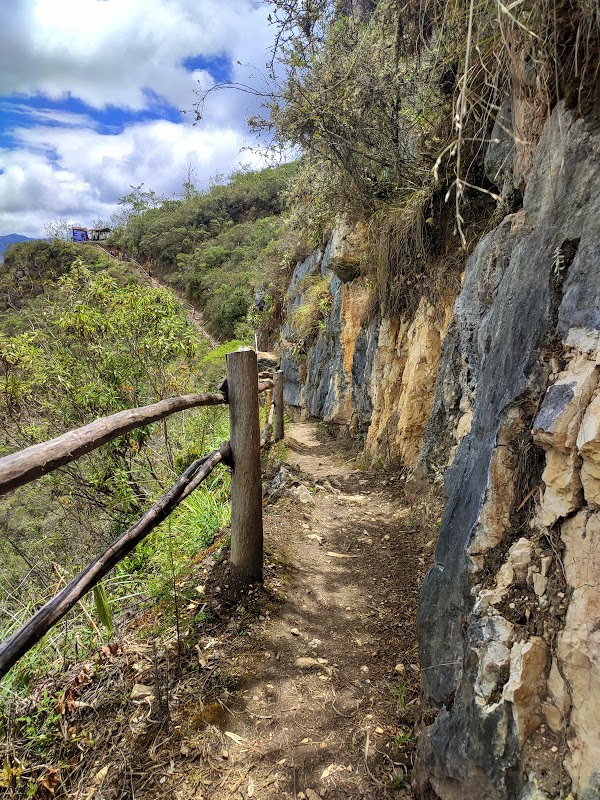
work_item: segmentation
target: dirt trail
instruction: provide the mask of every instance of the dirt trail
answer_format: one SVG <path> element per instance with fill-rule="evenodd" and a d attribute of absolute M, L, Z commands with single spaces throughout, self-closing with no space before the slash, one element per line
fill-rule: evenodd
<path fill-rule="evenodd" d="M 37 768 L 43 781 L 58 789 L 51 797 L 94 800 L 348 800 L 410 797 L 410 774 L 419 688 L 415 624 L 419 585 L 432 549 L 431 537 L 418 527 L 424 518 L 407 503 L 402 475 L 356 471 L 352 454 L 317 425 L 299 424 L 288 426 L 286 465 L 273 467 L 265 501 L 265 582 L 236 594 L 231 583 L 224 535 L 182 581 L 171 599 L 123 620 L 119 637 L 88 663 L 75 665 L 65 679 L 60 711 L 64 735 L 52 760 Z"/>
<path fill-rule="evenodd" d="M 136 269 L 140 274 L 152 287 L 167 289 L 175 295 L 185 307 L 188 313 L 188 318 L 191 323 L 197 330 L 203 338 L 207 340 L 213 349 L 218 347 L 221 343 L 210 334 L 207 330 L 201 307 L 191 301 L 182 293 L 156 277 L 138 262 L 131 258 L 125 260 Z M 116 256 L 110 256 L 110 251 L 101 245 L 97 244 L 94 246 L 105 254 L 111 257 L 116 261 L 121 260 Z"/>
<path fill-rule="evenodd" d="M 419 680 L 414 624 L 423 562 L 421 536 L 409 509 L 402 504 L 402 478 L 356 471 L 336 442 L 310 424 L 294 424 L 288 432 L 288 463 L 301 471 L 300 484 L 269 508 L 265 516 L 266 544 L 272 560 L 285 566 L 268 570 L 258 620 L 226 646 L 228 689 L 218 700 L 223 713 L 214 720 L 221 732 L 221 759 L 216 772 L 203 778 L 193 797 L 215 800 L 234 798 L 374 798 L 410 796 L 408 777 Z M 308 478 L 313 487 L 310 493 L 304 484 Z"/>
<path fill-rule="evenodd" d="M 207 330 L 202 310 L 200 306 L 192 302 L 181 292 L 156 277 L 138 263 L 131 260 L 135 265 L 143 276 L 153 287 L 167 289 L 177 297 L 187 310 L 189 320 L 203 338 L 207 340 L 213 349 L 218 347 L 221 343 L 210 334 Z"/>

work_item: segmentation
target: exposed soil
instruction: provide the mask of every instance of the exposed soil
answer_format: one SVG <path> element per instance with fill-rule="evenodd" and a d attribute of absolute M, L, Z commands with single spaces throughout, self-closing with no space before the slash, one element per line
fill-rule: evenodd
<path fill-rule="evenodd" d="M 284 573 L 271 569 L 266 577 L 259 618 L 245 637 L 230 643 L 228 672 L 234 683 L 226 702 L 227 714 L 220 727 L 226 729 L 228 760 L 225 779 L 205 792 L 211 798 L 247 797 L 252 795 L 263 798 L 314 796 L 333 798 L 380 798 L 392 791 L 407 798 L 419 675 L 414 627 L 420 575 L 420 538 L 409 510 L 401 505 L 403 478 L 356 472 L 340 452 L 340 443 L 318 435 L 314 425 L 296 424 L 289 435 L 289 462 L 301 470 L 300 480 L 315 482 L 311 501 L 305 488 L 281 499 L 266 513 L 266 540 L 271 556 L 284 562 Z"/>
<path fill-rule="evenodd" d="M 134 620 L 120 645 L 104 649 L 100 662 L 73 673 L 62 712 L 72 743 L 63 747 L 63 762 L 72 768 L 46 765 L 37 782 L 60 771 L 48 797 L 145 799 L 163 797 L 224 800 L 292 798 L 299 800 L 410 797 L 410 776 L 419 688 L 419 672 L 415 625 L 419 588 L 431 544 L 411 508 L 404 503 L 404 476 L 357 471 L 345 446 L 312 424 L 293 424 L 288 431 L 288 463 L 268 486 L 265 502 L 265 541 L 267 554 L 264 584 L 235 595 L 230 584 L 226 550 L 206 558 L 179 591 L 188 607 L 181 610 L 180 631 L 185 648 L 178 657 L 175 634 L 167 647 L 148 636 L 151 620 Z"/>

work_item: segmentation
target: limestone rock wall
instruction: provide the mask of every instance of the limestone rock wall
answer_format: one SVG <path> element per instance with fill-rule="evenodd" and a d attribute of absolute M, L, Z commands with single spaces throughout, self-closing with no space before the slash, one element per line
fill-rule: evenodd
<path fill-rule="evenodd" d="M 600 136 L 594 124 L 556 109 L 544 130 L 524 193 L 523 210 L 508 217 L 480 242 L 467 264 L 463 288 L 455 306 L 454 319 L 444 343 L 433 408 L 419 460 L 426 469 L 443 468 L 451 460 L 445 476 L 446 507 L 433 568 L 429 571 L 422 592 L 419 622 L 424 695 L 435 722 L 423 727 L 419 742 L 418 787 L 423 796 L 500 800 L 571 797 L 587 800 L 600 799 L 600 716 L 596 699 L 600 678 L 600 524 L 598 520 L 600 276 Z"/>
<path fill-rule="evenodd" d="M 597 123 L 557 108 L 545 125 L 538 145 L 523 158 L 498 136 L 485 160 L 489 175 L 515 210 L 480 241 L 467 261 L 460 295 L 434 307 L 423 298 L 412 320 L 378 318 L 367 281 L 358 275 L 360 232 L 337 229 L 325 248 L 298 264 L 289 291 L 288 321 L 284 331 L 282 367 L 286 377 L 285 400 L 301 414 L 331 421 L 362 440 L 368 452 L 385 460 L 398 459 L 434 480 L 444 476 L 445 509 L 434 561 L 423 586 L 419 615 L 424 721 L 419 733 L 415 788 L 426 800 L 555 800 L 600 800 L 600 402 L 600 131 Z M 302 342 L 294 328 L 294 310 L 301 306 L 307 275 L 329 280 L 330 309 L 311 340 Z M 516 111 L 502 108 L 501 130 L 508 132 Z"/>
<path fill-rule="evenodd" d="M 288 292 L 287 319 L 283 330 L 281 367 L 285 377 L 284 399 L 287 406 L 301 416 L 319 418 L 339 425 L 342 430 L 357 435 L 364 435 L 370 422 L 372 406 L 367 383 L 371 372 L 378 339 L 378 325 L 368 321 L 370 294 L 368 285 L 359 279 L 344 283 L 331 268 L 332 262 L 337 268 L 340 242 L 346 250 L 345 240 L 336 233 L 323 251 L 317 250 L 295 268 Z M 299 335 L 294 319 L 295 312 L 305 301 L 305 288 L 308 279 L 320 277 L 329 281 L 330 310 L 320 322 L 318 331 L 308 342 Z M 349 256 L 344 256 L 344 269 L 348 269 Z"/>
<path fill-rule="evenodd" d="M 361 228 L 350 233 L 343 222 L 333 233 L 324 251 L 317 250 L 295 268 L 288 292 L 287 320 L 283 331 L 282 350 L 282 369 L 285 375 L 285 403 L 300 416 L 320 418 L 338 425 L 343 430 L 363 441 L 369 455 L 389 461 L 400 458 L 404 464 L 413 465 L 421 448 L 423 432 L 431 411 L 442 341 L 451 319 L 453 296 L 436 308 L 423 298 L 412 321 L 378 318 L 369 281 L 357 275 L 359 257 L 363 244 L 360 237 L 365 235 Z M 305 302 L 303 291 L 307 278 L 320 275 L 330 279 L 331 309 L 314 340 L 307 343 L 299 337 L 294 321 L 294 312 Z"/>

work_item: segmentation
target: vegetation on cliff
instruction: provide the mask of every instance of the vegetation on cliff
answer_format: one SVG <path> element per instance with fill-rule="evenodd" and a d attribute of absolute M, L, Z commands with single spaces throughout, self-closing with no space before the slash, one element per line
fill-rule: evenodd
<path fill-rule="evenodd" d="M 561 99 L 582 112 L 594 105 L 598 51 L 599 11 L 595 1 L 523 3 L 505 4 L 491 0 L 478 4 L 465 0 L 396 3 L 391 0 L 291 0 L 272 0 L 272 22 L 277 32 L 270 70 L 270 87 L 260 93 L 268 113 L 250 120 L 268 150 L 280 152 L 296 146 L 303 155 L 291 192 L 293 221 L 309 248 L 320 244 L 339 216 L 368 222 L 371 242 L 364 255 L 364 271 L 377 273 L 378 303 L 388 315 L 414 310 L 416 298 L 424 291 L 436 292 L 463 268 L 462 247 L 471 245 L 488 225 L 491 214 L 518 208 L 525 175 L 543 123 L 554 104 Z M 517 142 L 515 180 L 511 186 L 498 186 L 495 176 L 485 175 L 484 157 L 499 109 L 512 104 L 520 109 L 506 134 Z M 208 97 L 204 94 L 198 105 L 199 116 Z"/>

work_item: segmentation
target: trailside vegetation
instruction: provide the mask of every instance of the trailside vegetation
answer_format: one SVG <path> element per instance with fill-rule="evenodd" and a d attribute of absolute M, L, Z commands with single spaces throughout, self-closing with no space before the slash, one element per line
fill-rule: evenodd
<path fill-rule="evenodd" d="M 3 265 L 2 281 L 19 289 L 20 303 L 0 320 L 0 453 L 4 454 L 55 436 L 103 416 L 171 396 L 199 391 L 218 381 L 219 373 L 208 344 L 188 321 L 186 311 L 170 290 L 150 286 L 129 266 L 108 257 L 96 248 L 57 244 L 42 248 L 35 242 L 34 253 L 18 250 Z M 228 439 L 227 409 L 216 407 L 183 412 L 163 421 L 131 431 L 69 465 L 0 499 L 0 638 L 5 638 L 42 603 L 120 534 L 174 483 L 179 474 L 194 460 Z M 151 597 L 169 603 L 177 581 L 228 520 L 228 472 L 220 469 L 200 492 L 196 492 L 117 569 L 93 595 L 73 610 L 64 629 L 53 631 L 10 672 L 0 690 L 0 732 L 16 734 L 21 726 L 9 715 L 15 692 L 24 693 L 38 674 L 61 669 L 101 645 L 124 603 Z M 30 264 L 35 264 L 35 284 L 28 296 L 21 278 Z"/>
<path fill-rule="evenodd" d="M 117 215 L 121 223 L 116 230 L 112 241 L 119 251 L 147 266 L 152 272 L 203 307 L 205 320 L 212 333 L 223 339 L 251 339 L 254 328 L 252 317 L 255 293 L 261 289 L 263 295 L 269 295 L 267 274 L 278 267 L 284 255 L 280 243 L 284 229 L 283 211 L 288 184 L 296 169 L 296 164 L 285 164 L 255 172 L 241 170 L 232 174 L 226 182 L 218 177 L 206 191 L 199 190 L 186 181 L 183 199 L 158 200 L 154 194 L 137 187 L 121 201 L 123 213 Z"/>

